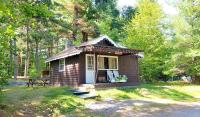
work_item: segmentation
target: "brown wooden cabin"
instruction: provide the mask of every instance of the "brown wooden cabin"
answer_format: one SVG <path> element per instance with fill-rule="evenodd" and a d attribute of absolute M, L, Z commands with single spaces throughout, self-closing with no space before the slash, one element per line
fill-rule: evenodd
<path fill-rule="evenodd" d="M 138 54 L 142 50 L 128 49 L 117 44 L 107 36 L 101 36 L 101 37 L 82 43 L 78 46 L 72 46 L 68 47 L 64 50 L 56 55 L 51 57 L 46 60 L 46 63 L 50 63 L 50 83 L 53 85 L 58 85 L 62 86 L 64 85 L 76 87 L 85 84 L 93 84 L 96 86 L 104 87 L 119 86 L 128 86 L 137 85 L 139 82 L 138 60 L 139 56 Z M 113 70 L 117 71 L 121 75 L 126 75 L 128 79 L 127 82 L 122 83 L 116 82 L 109 82 L 107 72 L 108 70 L 112 71 Z"/>

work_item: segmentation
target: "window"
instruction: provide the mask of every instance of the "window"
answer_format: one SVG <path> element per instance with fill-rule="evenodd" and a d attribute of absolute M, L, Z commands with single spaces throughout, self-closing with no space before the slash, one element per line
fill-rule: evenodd
<path fill-rule="evenodd" d="M 118 69 L 118 64 L 117 66 L 118 62 L 117 64 L 117 58 L 110 58 L 108 59 L 109 63 L 109 69 Z"/>
<path fill-rule="evenodd" d="M 65 71 L 65 59 L 60 59 L 59 62 L 59 71 Z"/>
<path fill-rule="evenodd" d="M 98 69 L 101 70 L 118 70 L 118 57 L 112 56 L 100 56 L 102 55 L 98 56 Z"/>
<path fill-rule="evenodd" d="M 104 62 L 104 57 L 98 57 L 98 69 L 105 69 Z"/>
<path fill-rule="evenodd" d="M 90 70 L 94 70 L 94 56 L 87 56 L 87 69 Z"/>

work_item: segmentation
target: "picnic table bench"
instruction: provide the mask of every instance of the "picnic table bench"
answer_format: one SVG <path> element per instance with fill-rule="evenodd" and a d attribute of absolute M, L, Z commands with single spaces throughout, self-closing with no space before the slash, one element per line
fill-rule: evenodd
<path fill-rule="evenodd" d="M 28 79 L 27 85 L 29 88 L 30 84 L 33 88 L 33 85 L 38 85 L 45 86 L 50 84 L 50 79 L 48 78 L 43 78 L 35 79 L 32 78 Z"/>

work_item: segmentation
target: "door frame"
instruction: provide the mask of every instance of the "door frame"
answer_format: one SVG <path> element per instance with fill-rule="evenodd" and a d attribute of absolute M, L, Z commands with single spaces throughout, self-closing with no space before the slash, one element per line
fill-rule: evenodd
<path fill-rule="evenodd" d="M 87 57 L 89 56 L 93 56 L 94 62 L 94 66 L 93 64 L 94 68 L 94 82 L 92 83 L 95 83 L 95 74 L 96 64 L 95 66 L 96 63 L 95 58 L 95 54 L 85 54 L 85 83 L 87 84 L 86 80 L 87 78 L 87 70 L 88 64 Z M 89 83 L 88 82 L 88 84 L 89 84 Z"/>

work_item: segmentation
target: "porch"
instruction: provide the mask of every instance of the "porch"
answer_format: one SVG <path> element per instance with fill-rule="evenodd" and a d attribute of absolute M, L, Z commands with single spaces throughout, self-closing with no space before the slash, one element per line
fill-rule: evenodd
<path fill-rule="evenodd" d="M 106 83 L 110 83 L 115 82 L 114 79 L 114 78 L 119 77 L 119 61 L 118 56 L 114 56 L 95 54 L 87 54 L 85 55 L 86 59 L 86 84 Z"/>
<path fill-rule="evenodd" d="M 85 73 L 86 74 L 85 78 L 86 84 L 100 84 L 96 86 L 100 86 L 103 87 L 107 85 L 109 84 L 107 83 L 113 83 L 112 86 L 126 85 L 136 85 L 131 83 L 136 81 L 133 79 L 138 79 L 138 63 L 137 65 L 138 58 L 137 54 L 141 51 L 139 50 L 133 50 L 124 48 L 120 48 L 105 46 L 86 46 L 88 47 L 83 47 L 83 49 L 85 53 L 85 64 L 86 68 Z M 114 81 L 117 79 L 127 79 L 122 81 L 124 82 L 122 84 L 121 81 Z"/>

